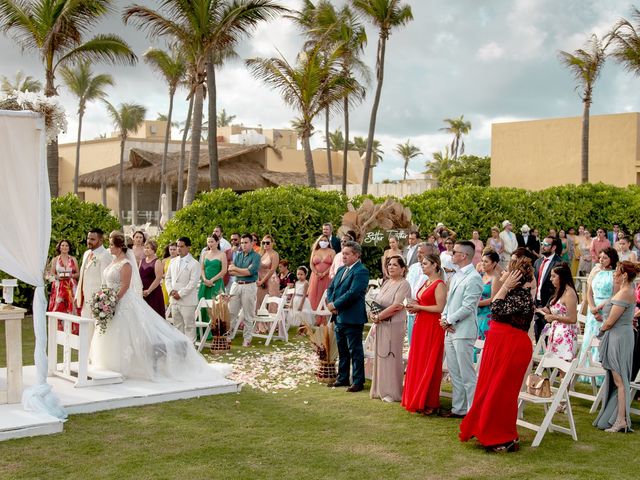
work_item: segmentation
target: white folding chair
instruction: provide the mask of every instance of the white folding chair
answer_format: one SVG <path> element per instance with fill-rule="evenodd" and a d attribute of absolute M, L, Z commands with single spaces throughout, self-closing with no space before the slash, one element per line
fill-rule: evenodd
<path fill-rule="evenodd" d="M 443 354 L 442 373 L 442 377 L 441 384 L 444 383 L 450 382 L 449 372 L 447 364 L 446 355 L 446 354 L 447 353 Z M 441 397 L 452 398 L 452 393 L 444 390 L 441 387 L 440 394 Z"/>
<path fill-rule="evenodd" d="M 211 345 L 206 341 L 211 331 L 211 325 L 210 321 L 204 321 L 202 317 L 202 308 L 207 309 L 208 312 L 212 308 L 213 300 L 202 298 L 198 303 L 195 314 L 195 323 L 197 334 L 193 344 L 197 347 L 197 351 L 201 352 L 204 347 Z M 200 340 L 197 339 L 199 335 Z"/>
<path fill-rule="evenodd" d="M 630 384 L 630 395 L 631 401 L 632 403 L 636 395 L 640 390 L 640 371 L 639 371 L 635 378 Z M 632 413 L 636 415 L 640 415 L 640 409 L 634 408 L 630 408 L 630 413 Z"/>
<path fill-rule="evenodd" d="M 538 341 L 535 345 L 533 349 L 533 353 L 532 358 L 534 365 L 540 362 L 540 360 L 544 357 L 547 352 L 547 344 L 548 336 L 551 328 L 545 328 L 541 334 Z"/>
<path fill-rule="evenodd" d="M 475 368 L 476 372 L 479 372 L 481 360 L 485 342 L 484 340 L 477 339 L 474 344 L 474 348 L 479 350 L 479 351 L 476 357 Z"/>
<path fill-rule="evenodd" d="M 547 398 L 541 397 L 524 392 L 520 392 L 518 399 L 518 405 L 519 417 L 517 421 L 517 425 L 537 432 L 532 443 L 532 447 L 538 447 L 547 431 L 554 431 L 571 435 L 574 441 L 577 441 L 577 434 L 569 397 L 568 392 L 569 386 L 575 375 L 575 371 L 578 361 L 576 358 L 571 362 L 567 362 L 548 353 L 541 360 L 535 372 L 538 375 L 542 375 L 547 370 L 564 372 L 565 376 L 557 389 L 552 389 L 552 396 Z M 526 403 L 530 403 L 544 406 L 545 415 L 541 424 L 535 424 L 524 420 L 524 413 L 523 409 Z M 553 418 L 556 414 L 561 401 L 566 401 L 565 412 L 568 418 L 569 428 L 557 425 L 552 422 Z"/>
<path fill-rule="evenodd" d="M 314 316 L 326 317 L 327 324 L 330 321 L 332 314 L 327 308 L 326 299 L 327 292 L 325 291 L 322 296 L 317 308 L 317 309 L 309 311 L 311 315 Z"/>
<path fill-rule="evenodd" d="M 597 387 L 597 378 L 606 376 L 606 372 L 599 361 L 595 360 L 592 354 L 592 348 L 597 348 L 600 344 L 600 340 L 594 335 L 588 344 L 582 344 L 581 350 L 578 356 L 579 362 L 575 372 L 575 377 L 569 389 L 569 395 L 573 397 L 579 398 L 593 402 L 589 413 L 594 413 L 601 401 L 604 393 L 602 387 Z M 575 391 L 575 383 L 579 376 L 587 377 L 591 380 L 592 394 Z M 586 348 L 587 350 L 583 355 L 582 351 Z"/>
<path fill-rule="evenodd" d="M 255 322 L 252 337 L 267 339 L 264 344 L 268 346 L 273 338 L 288 342 L 288 333 L 286 327 L 286 321 L 284 313 L 284 303 L 282 298 L 275 296 L 265 295 L 262 304 L 255 317 Z M 269 329 L 267 334 L 256 333 L 256 330 L 258 322 L 269 324 Z M 277 309 L 276 313 L 269 312 L 268 307 L 271 305 L 276 305 Z M 273 335 L 277 326 L 279 330 L 278 335 Z"/>

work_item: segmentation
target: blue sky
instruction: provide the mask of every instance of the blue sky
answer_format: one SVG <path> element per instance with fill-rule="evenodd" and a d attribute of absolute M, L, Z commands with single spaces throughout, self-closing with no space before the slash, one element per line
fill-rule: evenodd
<path fill-rule="evenodd" d="M 603 0 L 422 0 L 406 2 L 413 8 L 414 21 L 392 34 L 388 42 L 385 80 L 375 135 L 383 144 L 384 162 L 374 172 L 375 181 L 402 178 L 402 162 L 394 151 L 395 145 L 409 139 L 426 154 L 413 160 L 410 166 L 411 173 L 423 172 L 425 161 L 450 142 L 448 136 L 440 131 L 444 119 L 464 115 L 472 124 L 472 132 L 465 141 L 467 153 L 485 155 L 490 153 L 491 124 L 504 121 L 581 115 L 582 105 L 571 76 L 558 62 L 558 50 L 572 51 L 582 46 L 591 33 L 604 34 L 621 16 L 630 17 L 631 4 L 627 1 Z M 219 105 L 245 125 L 288 129 L 296 113 L 283 105 L 277 94 L 250 76 L 241 60 L 226 65 L 217 75 Z M 168 108 L 166 87 L 142 61 L 135 67 L 95 66 L 96 71 L 108 71 L 114 75 L 117 85 L 108 91 L 111 103 L 135 101 L 146 106 L 151 119 Z M 609 61 L 595 89 L 592 114 L 638 111 L 640 80 Z M 299 32 L 288 20 L 280 19 L 259 27 L 255 34 L 238 48 L 241 58 L 275 56 L 278 50 L 293 62 L 302 42 Z M 12 76 L 18 69 L 41 79 L 43 71 L 35 54 L 23 52 L 8 38 L 0 36 L 0 74 Z M 126 39 L 139 56 L 150 46 L 164 46 L 149 41 L 144 34 L 122 24 L 119 15 L 114 15 L 100 23 L 99 30 L 117 33 Z M 112 130 L 103 104 L 89 104 L 83 125 L 83 138 L 90 139 Z M 351 135 L 366 136 L 375 83 L 371 83 L 366 101 L 351 112 Z M 76 102 L 61 86 L 61 100 L 68 111 L 69 129 L 60 141 L 74 141 L 77 129 Z M 374 69 L 377 37 L 374 27 L 365 22 L 369 39 L 364 60 Z M 187 108 L 184 91 L 175 105 L 175 118 L 184 119 Z M 286 6 L 297 8 L 301 3 L 296 0 L 283 0 Z M 332 129 L 343 126 L 341 118 L 333 118 Z M 322 144 L 323 133 L 316 133 L 313 145 Z M 118 9 L 133 2 L 115 1 Z M 318 119 L 317 130 L 323 130 L 324 120 Z M 144 0 L 138 3 L 153 5 L 157 2 Z"/>

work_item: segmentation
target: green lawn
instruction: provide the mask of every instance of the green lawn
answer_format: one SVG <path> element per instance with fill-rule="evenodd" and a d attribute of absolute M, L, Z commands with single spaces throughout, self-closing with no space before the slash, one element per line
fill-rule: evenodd
<path fill-rule="evenodd" d="M 637 478 L 637 454 L 640 444 L 638 434 L 607 434 L 592 428 L 587 403 L 573 400 L 579 439 L 576 443 L 566 435 L 548 434 L 537 449 L 529 448 L 534 432 L 521 430 L 522 449 L 518 454 L 498 455 L 488 454 L 474 442 L 462 444 L 457 440 L 458 420 L 424 417 L 408 413 L 399 406 L 370 400 L 367 391 L 355 394 L 315 384 L 277 393 L 264 393 L 245 387 L 241 393 L 215 396 L 143 407 L 71 416 L 60 435 L 0 442 L 0 479 L 122 478 L 151 479 L 251 479 L 262 478 L 285 479 L 386 479 L 495 478 L 534 479 L 555 478 L 572 479 Z M 25 329 L 25 345 L 33 342 L 29 324 Z M 241 354 L 248 350 L 234 345 L 234 353 Z M 252 347 L 250 351 L 271 351 L 262 347 Z"/>

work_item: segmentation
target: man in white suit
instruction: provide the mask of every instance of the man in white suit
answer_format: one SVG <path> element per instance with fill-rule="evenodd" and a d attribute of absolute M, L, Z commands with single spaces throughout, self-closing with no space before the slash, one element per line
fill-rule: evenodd
<path fill-rule="evenodd" d="M 191 240 L 187 237 L 182 237 L 177 240 L 178 256 L 172 259 L 168 268 L 165 280 L 166 289 L 169 294 L 169 310 L 175 327 L 182 332 L 193 342 L 196 338 L 195 313 L 198 302 L 197 288 L 201 270 L 200 265 L 190 254 Z"/>
<path fill-rule="evenodd" d="M 103 247 L 103 240 L 104 232 L 98 228 L 94 228 L 88 232 L 86 241 L 88 249 L 84 253 L 80 270 L 78 285 L 75 296 L 76 305 L 81 311 L 81 316 L 87 318 L 93 318 L 92 316 L 90 304 L 92 296 L 100 289 L 103 283 L 103 273 L 112 261 L 113 257 L 109 251 Z"/>
<path fill-rule="evenodd" d="M 459 241 L 454 244 L 453 255 L 453 262 L 459 269 L 452 277 L 448 292 L 446 305 L 441 317 L 441 326 L 446 330 L 445 343 L 445 353 L 452 384 L 452 408 L 450 412 L 441 412 L 441 416 L 448 417 L 461 418 L 465 416 L 472 404 L 476 383 L 476 374 L 473 361 L 473 347 L 478 334 L 477 323 L 477 309 L 483 287 L 482 278 L 473 266 L 472 261 L 475 251 L 475 245 L 469 241 Z"/>

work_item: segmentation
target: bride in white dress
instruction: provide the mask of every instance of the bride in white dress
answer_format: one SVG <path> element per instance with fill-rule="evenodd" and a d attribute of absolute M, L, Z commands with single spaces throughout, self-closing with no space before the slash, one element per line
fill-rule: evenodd
<path fill-rule="evenodd" d="M 133 253 L 126 249 L 124 235 L 120 232 L 112 232 L 109 238 L 109 247 L 114 259 L 104 272 L 103 282 L 107 287 L 118 291 L 118 301 L 113 318 L 109 321 L 106 331 L 102 335 L 96 327 L 92 343 L 90 355 L 92 366 L 121 373 L 126 378 L 146 379 L 155 381 L 194 379 L 200 380 L 216 378 L 222 379 L 231 370 L 219 365 L 209 365 L 203 357 L 196 351 L 187 337 L 172 326 L 155 312 L 142 298 L 142 284 Z"/>

